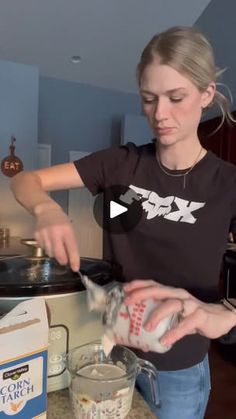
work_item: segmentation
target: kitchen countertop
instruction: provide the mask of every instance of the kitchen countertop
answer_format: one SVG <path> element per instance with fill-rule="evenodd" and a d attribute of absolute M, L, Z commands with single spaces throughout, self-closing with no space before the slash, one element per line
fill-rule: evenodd
<path fill-rule="evenodd" d="M 70 407 L 68 389 L 56 391 L 48 394 L 48 404 L 47 419 L 73 419 L 72 411 Z M 144 400 L 135 389 L 134 394 L 132 408 L 126 419 L 156 419 L 155 415 L 151 412 L 148 406 Z"/>

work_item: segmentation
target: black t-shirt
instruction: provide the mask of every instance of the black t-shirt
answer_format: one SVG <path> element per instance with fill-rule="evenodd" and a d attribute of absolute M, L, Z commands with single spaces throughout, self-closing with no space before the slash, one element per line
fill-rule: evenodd
<path fill-rule="evenodd" d="M 94 195 L 113 185 L 125 185 L 132 189 L 142 197 L 143 217 L 134 229 L 124 234 L 105 234 L 105 258 L 120 264 L 123 270 L 123 280 L 128 281 L 135 279 L 152 279 L 167 285 L 185 288 L 202 301 L 213 302 L 218 299 L 218 288 L 220 269 L 223 254 L 225 250 L 230 223 L 236 215 L 236 166 L 223 161 L 209 151 L 194 167 L 186 177 L 186 184 L 184 188 L 183 176 L 169 176 L 160 169 L 155 156 L 155 144 L 149 143 L 138 147 L 131 143 L 126 145 L 96 152 L 74 163 L 85 185 Z M 201 361 L 208 350 L 209 340 L 197 334 L 185 337 L 174 345 L 166 354 L 146 353 L 136 350 L 137 355 L 152 362 L 161 370 L 175 370 L 189 367 Z M 170 174 L 180 174 L 181 171 L 168 170 Z"/>

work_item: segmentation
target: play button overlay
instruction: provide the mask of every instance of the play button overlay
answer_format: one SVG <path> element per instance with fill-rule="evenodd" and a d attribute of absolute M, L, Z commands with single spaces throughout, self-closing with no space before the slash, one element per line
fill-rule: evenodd
<path fill-rule="evenodd" d="M 133 189 L 123 185 L 113 185 L 97 196 L 95 200 L 93 212 L 96 221 L 102 228 L 111 233 L 120 234 L 128 232 L 135 228 L 142 218 L 143 210 L 140 197 Z"/>
<path fill-rule="evenodd" d="M 128 211 L 128 208 L 123 206 L 118 203 L 114 201 L 111 201 L 110 204 L 110 218 L 114 218 Z"/>

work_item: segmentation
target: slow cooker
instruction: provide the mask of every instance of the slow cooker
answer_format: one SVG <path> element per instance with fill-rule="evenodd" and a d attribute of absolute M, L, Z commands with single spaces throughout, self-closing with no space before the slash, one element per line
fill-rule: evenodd
<path fill-rule="evenodd" d="M 53 259 L 44 254 L 43 250 L 39 248 L 34 240 L 24 239 L 24 244 L 31 247 L 33 251 L 28 256 L 0 257 L 0 314 L 6 313 L 20 302 L 26 299 L 41 296 L 45 298 L 50 317 L 48 363 L 48 391 L 53 391 L 67 387 L 68 383 L 68 376 L 63 363 L 63 355 L 75 347 L 100 338 L 102 333 L 102 323 L 99 315 L 88 311 L 86 299 L 86 292 L 78 274 L 71 271 L 69 267 L 61 266 Z M 104 285 L 111 283 L 115 279 L 114 270 L 108 262 L 101 260 L 89 258 L 81 258 L 81 265 L 80 272 L 99 284 Z"/>

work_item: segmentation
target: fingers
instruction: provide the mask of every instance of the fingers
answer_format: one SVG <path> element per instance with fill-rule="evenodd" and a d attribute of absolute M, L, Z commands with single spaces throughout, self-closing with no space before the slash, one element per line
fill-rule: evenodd
<path fill-rule="evenodd" d="M 46 253 L 49 257 L 54 257 L 61 265 L 65 265 L 68 263 L 68 259 L 66 250 L 63 243 L 63 238 L 57 233 L 55 233 L 55 228 L 50 230 L 52 231 L 46 230 L 42 230 L 35 233 L 35 237 L 40 246 L 40 247 L 45 248 L 44 249 Z"/>
<path fill-rule="evenodd" d="M 74 231 L 71 223 L 67 215 L 60 209 L 52 210 L 41 212 L 37 217 L 37 224 L 35 237 L 40 246 L 44 248 L 49 257 L 53 257 L 62 265 L 70 264 L 71 269 L 74 271 L 78 271 L 80 266 L 79 259 L 79 254 L 78 247 Z"/>
<path fill-rule="evenodd" d="M 65 246 L 63 237 L 58 237 L 57 241 L 56 238 L 53 238 L 52 243 L 53 251 L 53 255 L 58 262 L 62 265 L 66 265 L 69 261 L 67 250 Z"/>
<path fill-rule="evenodd" d="M 146 281 L 146 288 L 142 283 L 142 286 L 131 291 L 127 292 L 127 295 L 124 302 L 128 305 L 151 298 L 152 299 L 160 300 L 171 299 L 185 299 L 189 297 L 189 293 L 184 289 L 164 286 L 153 281 Z M 126 290 L 128 288 L 125 288 L 125 292 Z"/>
<path fill-rule="evenodd" d="M 37 243 L 39 246 L 40 247 L 44 249 L 45 249 L 44 241 L 43 241 L 39 232 L 37 230 L 34 234 L 34 237 L 37 242 Z"/>
<path fill-rule="evenodd" d="M 187 335 L 198 333 L 211 339 L 217 338 L 229 330 L 231 323 L 231 318 L 228 311 L 226 313 L 229 321 L 225 323 L 223 308 L 218 304 L 208 304 L 199 300 L 184 289 L 166 286 L 151 280 L 136 280 L 123 287 L 126 293 L 125 304 L 130 305 L 149 299 L 157 301 L 156 307 L 149 317 L 143 328 L 151 332 L 155 330 L 161 320 L 175 313 L 180 313 L 178 324 L 166 332 L 160 340 L 161 344 L 168 347 L 171 346 Z M 235 326 L 235 318 L 234 323 Z"/>
<path fill-rule="evenodd" d="M 64 265 L 69 264 L 73 271 L 78 271 L 80 266 L 80 261 L 78 247 L 76 239 L 71 225 L 65 225 L 63 226 L 53 226 L 47 229 L 42 229 L 35 233 L 35 237 L 40 246 L 40 247 L 44 248 L 46 252 L 49 257 L 53 257 L 57 260 L 59 264 Z"/>
<path fill-rule="evenodd" d="M 70 237 L 69 235 L 65 236 L 64 241 L 64 243 L 68 257 L 69 264 L 71 268 L 74 272 L 77 272 L 79 270 L 80 266 L 80 258 L 79 253 L 78 246 L 74 232 L 72 230 Z"/>
<path fill-rule="evenodd" d="M 144 279 L 145 280 L 137 279 L 130 282 L 128 283 L 123 286 L 125 292 L 130 293 L 130 292 L 140 288 L 143 288 L 149 286 L 149 285 L 158 284 L 158 283 L 152 280 Z"/>
<path fill-rule="evenodd" d="M 208 304 L 202 303 L 198 304 L 195 300 L 186 300 L 185 305 L 186 309 L 186 313 L 184 318 L 180 321 L 176 327 L 170 330 L 161 338 L 161 342 L 165 345 L 171 345 L 178 341 L 186 335 L 197 333 L 212 338 L 208 323 L 209 323 L 209 314 L 206 308 Z M 215 321 L 216 320 L 215 315 L 213 315 Z"/>
<path fill-rule="evenodd" d="M 165 346 L 170 346 L 172 345 L 184 337 L 184 336 L 196 333 L 198 328 L 197 326 L 199 322 L 198 315 L 197 311 L 193 312 L 193 313 L 182 320 L 181 320 L 177 326 L 166 332 L 160 340 L 161 344 Z"/>
<path fill-rule="evenodd" d="M 46 236 L 47 237 L 44 237 L 43 243 L 41 247 L 43 247 L 46 253 L 49 257 L 53 257 L 53 250 L 50 239 Z"/>
<path fill-rule="evenodd" d="M 161 303 L 151 314 L 148 319 L 144 326 L 145 329 L 151 332 L 151 331 L 155 330 L 158 325 L 160 321 L 167 317 L 177 313 L 181 312 L 183 307 L 182 301 L 179 299 L 172 299 Z"/>

